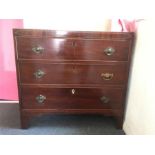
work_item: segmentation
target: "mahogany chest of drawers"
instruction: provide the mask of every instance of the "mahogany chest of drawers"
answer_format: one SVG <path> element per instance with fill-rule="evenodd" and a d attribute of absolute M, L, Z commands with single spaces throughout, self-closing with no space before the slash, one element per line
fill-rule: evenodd
<path fill-rule="evenodd" d="M 19 94 L 21 123 L 21 128 L 27 128 L 29 120 L 32 116 L 48 114 L 102 114 L 108 116 L 115 116 L 118 128 L 122 128 L 127 87 L 128 81 L 128 77 L 132 53 L 134 37 L 134 33 L 122 32 L 112 32 L 66 31 L 38 30 L 32 29 L 13 29 L 14 38 L 15 52 L 17 73 Z"/>

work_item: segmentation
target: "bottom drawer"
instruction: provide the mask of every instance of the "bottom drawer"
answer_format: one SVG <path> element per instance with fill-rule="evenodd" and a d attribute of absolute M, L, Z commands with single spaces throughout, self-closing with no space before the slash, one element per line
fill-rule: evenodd
<path fill-rule="evenodd" d="M 22 108 L 27 109 L 34 109 L 32 108 L 39 109 L 106 109 L 121 108 L 123 104 L 124 98 L 124 91 L 125 90 L 116 88 L 112 89 L 108 88 L 61 88 L 46 88 L 40 87 L 42 88 L 34 87 L 28 87 L 24 86 L 26 87 L 22 87 L 21 91 L 22 97 L 21 95 L 22 103 Z"/>

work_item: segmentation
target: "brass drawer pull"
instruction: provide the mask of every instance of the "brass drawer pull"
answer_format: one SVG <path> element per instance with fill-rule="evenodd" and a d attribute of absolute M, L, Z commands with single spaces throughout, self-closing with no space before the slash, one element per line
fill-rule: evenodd
<path fill-rule="evenodd" d="M 74 95 L 75 95 L 76 90 L 75 89 L 71 89 L 71 94 Z"/>
<path fill-rule="evenodd" d="M 37 47 L 33 47 L 32 50 L 34 53 L 39 54 L 43 52 L 44 50 L 45 49 L 41 46 L 35 46 Z"/>
<path fill-rule="evenodd" d="M 39 69 L 34 73 L 34 74 L 36 78 L 42 78 L 45 74 L 45 72 Z"/>
<path fill-rule="evenodd" d="M 47 98 L 43 95 L 40 95 L 36 97 L 37 102 L 40 104 L 42 104 L 46 99 Z"/>
<path fill-rule="evenodd" d="M 107 56 L 109 56 L 113 55 L 113 54 L 115 51 L 116 50 L 112 47 L 107 47 L 104 51 Z"/>
<path fill-rule="evenodd" d="M 110 100 L 108 97 L 104 96 L 103 95 L 100 99 L 102 102 L 103 103 L 105 104 L 109 102 Z"/>
<path fill-rule="evenodd" d="M 113 78 L 114 74 L 112 73 L 101 73 L 101 77 L 105 80 L 111 80 Z"/>

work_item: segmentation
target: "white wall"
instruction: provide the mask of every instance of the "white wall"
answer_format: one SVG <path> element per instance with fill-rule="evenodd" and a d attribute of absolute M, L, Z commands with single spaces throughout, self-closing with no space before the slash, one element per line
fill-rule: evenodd
<path fill-rule="evenodd" d="M 110 21 L 106 20 L 107 18 L 107 13 L 105 12 L 110 12 L 108 7 L 105 7 L 102 0 L 91 0 L 91 2 L 86 0 L 76 0 L 78 1 L 70 0 L 52 0 L 48 3 L 42 3 L 38 0 L 35 11 L 31 11 L 31 18 L 27 17 L 24 17 L 24 24 L 25 28 L 41 28 L 45 29 L 62 30 L 84 30 L 91 31 L 100 31 L 109 30 L 107 24 Z M 30 13 L 29 12 L 26 7 L 26 13 Z M 31 10 L 31 7 L 28 8 Z"/>
<path fill-rule="evenodd" d="M 24 27 L 27 28 L 47 29 L 58 30 L 72 30 L 89 31 L 108 31 L 110 30 L 109 23 L 110 25 L 110 20 L 101 18 L 100 19 L 97 15 L 96 18 L 88 18 L 84 17 L 78 18 L 65 17 L 61 18 L 51 17 L 51 19 L 50 20 L 45 18 L 41 18 L 37 20 L 38 19 L 29 19 L 25 18 L 24 21 Z"/>
<path fill-rule="evenodd" d="M 128 100 L 126 113 L 126 117 L 124 125 L 124 129 L 127 135 L 128 134 L 155 134 L 155 21 L 151 20 L 144 20 L 139 23 L 138 27 L 137 38 L 134 57 L 133 61 L 133 65 L 131 75 L 130 87 L 128 96 Z"/>

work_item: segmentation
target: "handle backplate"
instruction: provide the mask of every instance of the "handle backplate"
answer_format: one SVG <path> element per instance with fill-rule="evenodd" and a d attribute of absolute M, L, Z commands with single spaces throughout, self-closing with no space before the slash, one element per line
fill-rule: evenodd
<path fill-rule="evenodd" d="M 37 96 L 36 99 L 39 104 L 44 104 L 42 103 L 46 100 L 46 96 L 40 94 L 40 95 Z"/>
<path fill-rule="evenodd" d="M 39 69 L 34 73 L 34 76 L 37 78 L 42 78 L 45 74 L 45 72 Z"/>
<path fill-rule="evenodd" d="M 107 102 L 108 104 L 110 100 L 111 99 L 105 96 L 102 96 L 100 99 L 102 103 L 106 104 Z"/>
<path fill-rule="evenodd" d="M 35 46 L 37 47 L 33 47 L 32 50 L 34 53 L 39 54 L 43 52 L 44 50 L 45 49 L 41 46 Z"/>
<path fill-rule="evenodd" d="M 104 53 L 108 56 L 114 55 L 113 54 L 115 51 L 116 50 L 112 47 L 107 47 L 104 51 Z"/>

